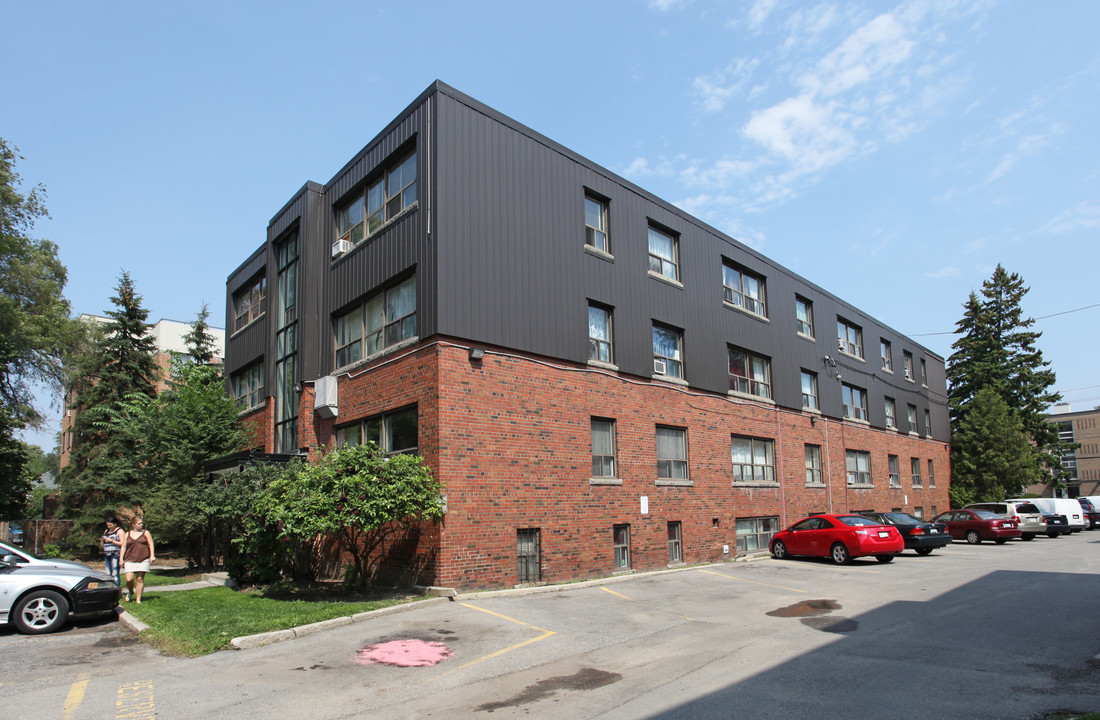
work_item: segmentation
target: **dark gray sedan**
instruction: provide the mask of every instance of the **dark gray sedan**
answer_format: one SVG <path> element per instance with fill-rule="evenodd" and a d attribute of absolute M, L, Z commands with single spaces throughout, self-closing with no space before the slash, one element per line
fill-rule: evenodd
<path fill-rule="evenodd" d="M 899 512 L 878 512 L 864 511 L 859 513 L 882 524 L 895 526 L 904 539 L 906 549 L 913 549 L 920 555 L 928 555 L 935 549 L 943 547 L 952 543 L 952 539 L 945 524 L 925 521 L 907 513 Z"/>

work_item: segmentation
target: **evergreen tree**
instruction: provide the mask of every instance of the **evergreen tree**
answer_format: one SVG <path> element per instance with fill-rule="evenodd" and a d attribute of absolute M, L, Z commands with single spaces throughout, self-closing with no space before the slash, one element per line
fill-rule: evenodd
<path fill-rule="evenodd" d="M 975 425 L 969 419 L 979 392 L 985 388 L 995 392 L 1016 417 L 1025 438 L 1036 451 L 1028 456 L 1036 471 L 1030 476 L 1034 482 L 1042 476 L 1044 464 L 1060 473 L 1059 455 L 1068 447 L 1058 439 L 1057 429 L 1045 419 L 1045 409 L 1061 399 L 1060 395 L 1050 389 L 1055 384 L 1055 375 L 1037 347 L 1041 333 L 1033 330 L 1034 319 L 1024 316 L 1020 303 L 1029 290 L 1017 273 L 1010 274 L 999 264 L 990 279 L 984 282 L 980 294 L 972 293 L 965 304 L 963 317 L 956 325 L 957 339 L 948 363 L 949 407 L 955 443 L 952 450 L 953 484 L 977 483 L 972 486 L 976 493 L 987 481 L 958 472 L 960 468 L 979 467 L 962 453 L 976 448 L 958 444 L 957 435 Z M 979 494 L 975 496 L 982 500 L 991 499 Z"/>
<path fill-rule="evenodd" d="M 103 327 L 99 342 L 93 348 L 93 356 L 76 359 L 76 364 L 84 369 L 83 383 L 76 394 L 73 452 L 61 478 L 62 492 L 68 515 L 75 518 L 83 529 L 90 530 L 100 524 L 104 515 L 121 505 L 141 503 L 149 485 L 138 459 L 137 445 L 138 439 L 116 431 L 112 421 L 126 403 L 138 397 L 153 398 L 159 373 L 154 356 L 156 345 L 149 333 L 148 315 L 129 275 L 123 270 L 113 298 L 115 309 L 106 312 L 110 319 Z"/>
<path fill-rule="evenodd" d="M 996 501 L 1019 495 L 1023 488 L 1040 479 L 1040 469 L 1037 460 L 1037 450 L 1033 447 L 1017 414 L 1008 405 L 995 388 L 987 387 L 979 389 L 969 404 L 969 410 L 954 431 L 953 444 L 952 484 L 949 490 L 953 506 L 959 507 L 976 501 Z"/>
<path fill-rule="evenodd" d="M 208 320 L 209 316 L 208 304 L 203 303 L 190 332 L 183 337 L 190 356 L 195 362 L 201 365 L 208 365 L 213 361 L 215 341 L 209 330 Z"/>

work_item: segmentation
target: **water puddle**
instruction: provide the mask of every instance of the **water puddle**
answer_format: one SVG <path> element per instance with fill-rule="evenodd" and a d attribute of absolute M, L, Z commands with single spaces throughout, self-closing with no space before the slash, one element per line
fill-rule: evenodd
<path fill-rule="evenodd" d="M 825 614 L 833 610 L 840 609 L 840 605 L 834 601 L 830 600 L 809 600 L 765 613 L 769 616 L 780 617 L 810 617 Z"/>
<path fill-rule="evenodd" d="M 618 681 L 623 678 L 620 674 L 589 668 L 583 668 L 573 675 L 548 678 L 525 688 L 522 692 L 510 699 L 478 705 L 477 710 L 490 712 L 508 707 L 514 707 L 535 702 L 546 698 L 561 690 L 583 691 L 596 689 Z"/>

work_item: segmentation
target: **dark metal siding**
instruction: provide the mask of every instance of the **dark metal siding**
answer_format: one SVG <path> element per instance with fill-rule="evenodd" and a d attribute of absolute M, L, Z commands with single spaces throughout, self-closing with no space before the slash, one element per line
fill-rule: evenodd
<path fill-rule="evenodd" d="M 945 395 L 940 358 L 752 250 L 569 151 L 457 93 L 438 94 L 437 234 L 440 274 L 438 287 L 439 333 L 581 363 L 587 360 L 587 301 L 613 306 L 615 360 L 622 372 L 647 377 L 652 373 L 651 327 L 654 321 L 683 329 L 685 378 L 695 387 L 721 393 L 728 389 L 727 346 L 734 345 L 771 358 L 774 399 L 781 407 L 801 408 L 800 368 L 818 373 L 821 408 L 828 416 L 842 416 L 841 381 L 866 389 L 871 424 L 884 425 L 884 396 L 894 397 L 904 427 L 906 403 L 916 404 L 923 433 L 923 409 L 930 407 L 928 390 L 901 378 L 901 350 L 927 359 L 934 395 Z M 723 305 L 722 272 L 723 257 L 766 277 L 769 320 L 762 320 Z M 647 226 L 653 222 L 679 235 L 681 289 L 649 276 Z M 583 201 L 586 188 L 608 199 L 611 261 L 584 251 Z M 865 363 L 838 354 L 835 328 L 838 314 L 863 327 Z M 813 301 L 817 341 L 808 341 L 795 334 L 795 293 Z M 893 376 L 880 369 L 878 338 L 890 339 L 895 357 Z M 947 440 L 949 434 L 933 409 L 934 436 Z M 823 362 L 826 355 L 839 361 L 835 369 Z"/>

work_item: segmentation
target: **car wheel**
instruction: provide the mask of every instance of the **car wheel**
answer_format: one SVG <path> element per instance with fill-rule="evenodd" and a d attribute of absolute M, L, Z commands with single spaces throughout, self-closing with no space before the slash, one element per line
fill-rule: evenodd
<path fill-rule="evenodd" d="M 974 530 L 972 530 L 966 533 L 966 539 L 969 544 L 977 544 L 981 543 L 982 538 L 978 532 Z"/>
<path fill-rule="evenodd" d="M 1003 545 L 1007 543 L 1007 539 L 1005 538 L 997 538 L 993 541 L 998 545 Z"/>
<path fill-rule="evenodd" d="M 831 557 L 834 563 L 838 565 L 845 565 L 851 563 L 851 556 L 845 545 L 841 543 L 835 543 L 831 549 Z"/>
<path fill-rule="evenodd" d="M 876 560 L 881 563 L 888 563 L 894 560 L 895 555 L 876 555 Z"/>
<path fill-rule="evenodd" d="M 1031 541 L 1036 537 L 1036 533 L 1023 533 L 1020 538 L 1024 541 Z"/>
<path fill-rule="evenodd" d="M 16 604 L 12 620 L 17 630 L 25 634 L 41 634 L 55 631 L 65 624 L 68 616 L 69 608 L 67 600 L 59 593 L 49 590 L 38 590 L 27 595 Z"/>
<path fill-rule="evenodd" d="M 772 546 L 772 554 L 774 558 L 782 560 L 790 557 L 785 545 L 782 541 L 776 540 Z"/>
<path fill-rule="evenodd" d="M 918 555 L 926 556 L 932 553 L 933 548 L 916 548 L 915 550 Z"/>

